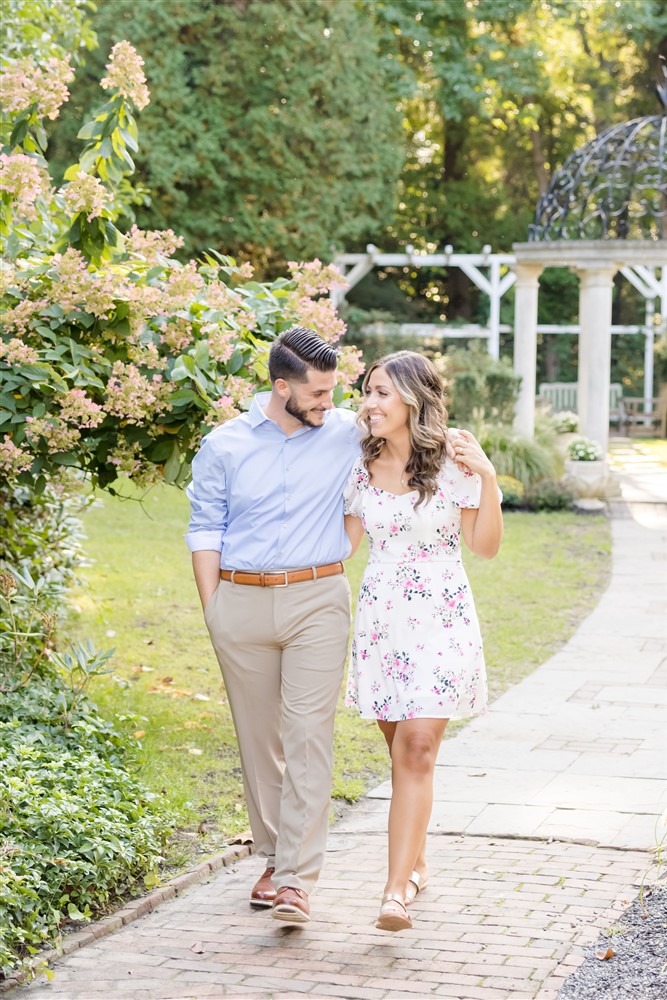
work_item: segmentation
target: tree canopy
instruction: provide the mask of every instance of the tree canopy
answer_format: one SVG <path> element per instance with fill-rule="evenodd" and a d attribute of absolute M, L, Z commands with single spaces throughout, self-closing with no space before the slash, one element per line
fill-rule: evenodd
<path fill-rule="evenodd" d="M 135 208 L 140 225 L 177 228 L 184 236 L 186 253 L 213 247 L 273 269 L 292 257 L 331 256 L 336 249 L 359 250 L 370 241 L 389 249 L 411 244 L 421 250 L 452 243 L 458 251 L 478 251 L 484 243 L 505 250 L 525 236 L 538 197 L 569 153 L 604 127 L 656 109 L 652 85 L 659 52 L 667 52 L 667 8 L 661 0 L 477 0 L 242 0 L 221 4 L 211 0 L 163 0 L 155 4 L 102 0 L 91 18 L 101 44 L 73 85 L 71 113 L 78 120 L 93 107 L 95 82 L 103 72 L 104 55 L 117 40 L 127 37 L 142 54 L 153 99 L 142 119 L 142 148 L 137 160 L 139 181 L 151 191 L 151 203 Z M 54 132 L 55 152 L 70 163 L 72 138 L 66 110 L 64 125 Z M 450 289 L 451 306 L 457 310 L 456 289 Z"/>
<path fill-rule="evenodd" d="M 274 270 L 291 258 L 331 257 L 335 247 L 366 242 L 393 212 L 394 193 L 402 162 L 401 129 L 391 68 L 379 52 L 379 41 L 363 4 L 297 0 L 263 3 L 247 0 L 226 5 L 207 0 L 137 4 L 120 0 L 102 0 L 93 20 L 101 44 L 73 89 L 72 105 L 90 111 L 92 83 L 103 73 L 103 54 L 118 40 L 128 37 L 142 54 L 153 98 L 142 119 L 142 151 L 137 159 L 138 177 L 151 191 L 151 202 L 136 212 L 141 225 L 176 228 L 184 236 L 186 253 L 214 247 Z M 56 134 L 56 150 L 63 150 L 63 138 Z M 67 151 L 72 133 L 63 137 Z"/>

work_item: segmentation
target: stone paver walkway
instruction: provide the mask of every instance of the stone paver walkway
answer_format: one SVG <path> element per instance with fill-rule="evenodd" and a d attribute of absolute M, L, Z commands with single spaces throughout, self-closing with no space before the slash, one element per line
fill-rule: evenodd
<path fill-rule="evenodd" d="M 430 848 L 431 880 L 413 907 L 414 929 L 394 936 L 373 928 L 385 872 L 388 785 L 381 786 L 342 818 L 331 834 L 325 869 L 312 901 L 314 918 L 305 928 L 289 929 L 247 906 L 247 891 L 261 868 L 259 859 L 242 860 L 113 934 L 96 941 L 55 965 L 53 982 L 42 979 L 9 993 L 13 1000 L 122 998 L 126 1000 L 187 1000 L 208 997 L 294 998 L 299 997 L 393 1000 L 447 997 L 462 1000 L 554 1000 L 562 980 L 579 964 L 581 947 L 597 939 L 599 929 L 613 926 L 649 871 L 660 815 L 667 807 L 665 679 L 667 670 L 667 474 L 651 469 L 650 480 L 626 461 L 622 487 L 629 504 L 613 520 L 613 571 L 611 583 L 595 611 L 560 652 L 491 706 L 489 713 L 444 742 L 438 763 Z"/>

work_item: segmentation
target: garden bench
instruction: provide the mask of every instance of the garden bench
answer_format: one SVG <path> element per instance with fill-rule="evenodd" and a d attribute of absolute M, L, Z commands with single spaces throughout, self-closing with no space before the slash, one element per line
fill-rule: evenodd
<path fill-rule="evenodd" d="M 646 412 L 644 408 L 644 397 L 625 397 L 623 401 L 625 412 L 624 422 L 627 428 L 627 435 L 667 437 L 667 386 L 663 386 L 659 396 L 646 400 L 650 405 Z"/>
<path fill-rule="evenodd" d="M 539 388 L 538 402 L 547 405 L 552 413 L 567 411 L 578 412 L 578 386 L 576 382 L 555 382 L 551 383 L 540 383 Z M 620 429 L 625 422 L 625 399 L 623 398 L 622 387 L 621 383 L 611 383 L 610 388 L 610 409 L 609 416 L 610 422 L 618 423 Z"/>

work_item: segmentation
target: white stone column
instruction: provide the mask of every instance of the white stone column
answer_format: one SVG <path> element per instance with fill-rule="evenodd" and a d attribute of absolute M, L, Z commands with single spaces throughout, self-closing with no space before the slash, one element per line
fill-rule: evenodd
<path fill-rule="evenodd" d="M 513 269 L 516 275 L 515 290 L 514 351 L 514 372 L 522 378 L 515 413 L 514 426 L 517 432 L 530 437 L 534 435 L 536 380 L 537 307 L 538 303 L 539 278 L 545 265 L 521 262 L 514 265 Z"/>
<path fill-rule="evenodd" d="M 580 281 L 579 300 L 579 320 L 580 324 L 578 386 L 578 408 L 581 433 L 599 443 L 606 455 L 608 443 L 611 346 L 611 325 L 613 278 L 618 268 L 614 266 L 598 267 L 577 268 Z"/>

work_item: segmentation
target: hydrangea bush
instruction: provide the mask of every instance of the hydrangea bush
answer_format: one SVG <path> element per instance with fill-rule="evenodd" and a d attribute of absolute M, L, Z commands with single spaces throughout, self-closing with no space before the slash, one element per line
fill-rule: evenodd
<path fill-rule="evenodd" d="M 78 133 L 85 144 L 79 161 L 66 171 L 64 184 L 56 191 L 49 176 L 43 118 L 56 119 L 73 74 L 67 59 L 50 58 L 40 67 L 28 57 L 5 63 L 2 74 L 4 103 L 0 160 L 0 234 L 3 252 L 0 285 L 3 330 L 0 345 L 0 374 L 4 383 L 0 407 L 0 472 L 39 492 L 54 473 L 66 466 L 80 469 L 105 488 L 122 473 L 145 484 L 160 478 L 183 484 L 203 431 L 240 413 L 254 390 L 267 382 L 267 351 L 274 336 L 296 322 L 310 327 L 334 343 L 345 331 L 328 293 L 343 282 L 339 271 L 318 261 L 289 264 L 289 274 L 271 282 L 253 281 L 252 268 L 212 251 L 199 261 L 180 262 L 173 256 L 183 241 L 171 231 L 143 231 L 134 226 L 123 235 L 116 226 L 126 206 L 138 134 L 134 115 L 150 100 L 140 57 L 128 42 L 119 42 L 112 50 L 102 86 L 109 98 Z M 354 348 L 342 348 L 337 401 L 342 402 L 362 370 L 360 355 Z"/>

